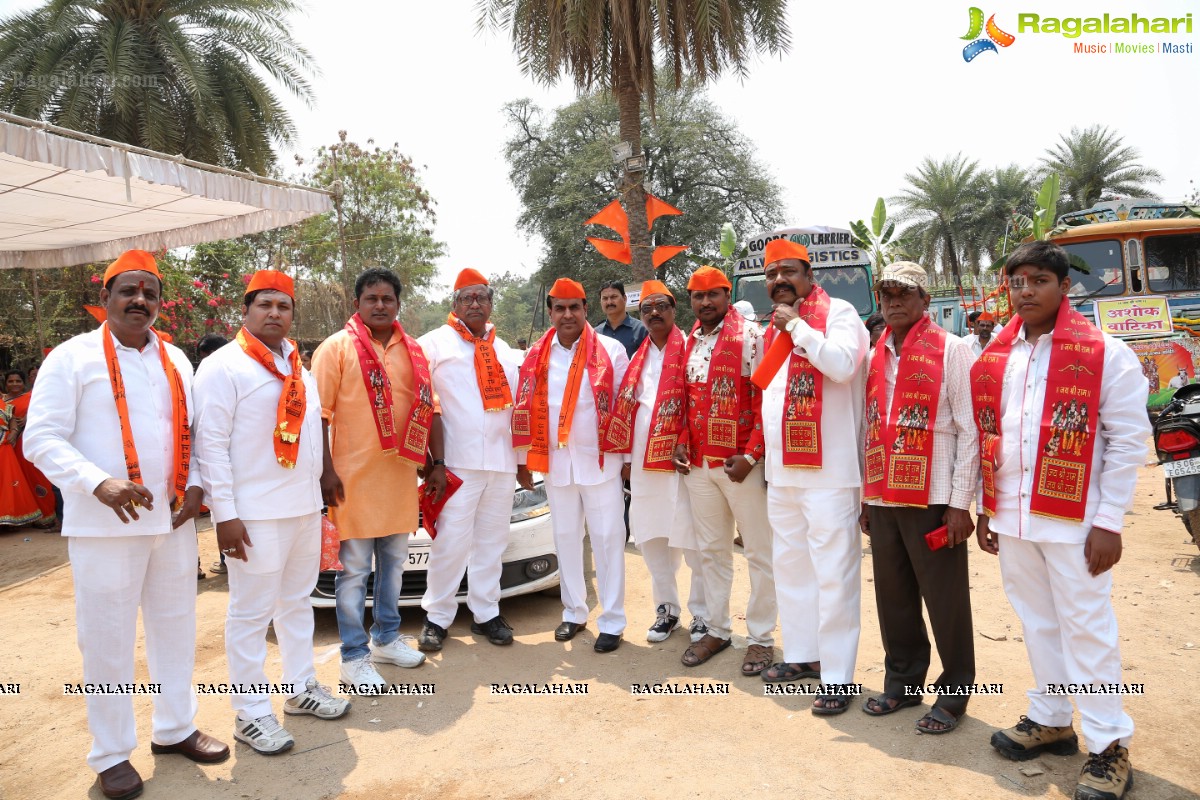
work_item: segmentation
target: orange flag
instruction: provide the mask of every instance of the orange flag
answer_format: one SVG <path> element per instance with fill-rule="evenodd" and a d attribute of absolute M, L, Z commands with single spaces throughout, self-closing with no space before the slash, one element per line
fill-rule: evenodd
<path fill-rule="evenodd" d="M 589 219 L 585 221 L 584 225 L 597 224 L 610 228 L 618 234 L 626 243 L 629 237 L 628 226 L 628 218 L 618 199 L 614 199 L 599 212 Z"/>
<path fill-rule="evenodd" d="M 677 208 L 646 192 L 646 209 L 648 229 L 651 229 L 655 220 L 661 216 L 676 215 L 681 215 L 684 213 Z"/>
<path fill-rule="evenodd" d="M 83 308 L 98 322 L 102 323 L 106 321 L 106 309 L 100 306 L 90 305 L 84 305 Z"/>
<path fill-rule="evenodd" d="M 591 237 L 586 237 L 589 242 L 605 257 L 623 264 L 631 264 L 632 260 L 631 249 L 628 243 L 609 240 Z"/>
<path fill-rule="evenodd" d="M 687 249 L 687 246 L 662 245 L 655 248 L 652 257 L 653 266 L 657 268 L 670 259 Z"/>

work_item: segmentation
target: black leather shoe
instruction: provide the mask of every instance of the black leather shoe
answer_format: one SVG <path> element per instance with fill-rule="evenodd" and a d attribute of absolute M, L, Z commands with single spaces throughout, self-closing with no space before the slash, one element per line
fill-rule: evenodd
<path fill-rule="evenodd" d="M 563 621 L 555 630 L 554 636 L 557 641 L 570 641 L 578 632 L 586 627 L 586 623 L 576 623 Z"/>
<path fill-rule="evenodd" d="M 600 633 L 597 638 L 594 647 L 595 651 L 601 653 L 611 652 L 617 650 L 622 640 L 621 634 Z"/>
<path fill-rule="evenodd" d="M 444 639 L 447 637 L 447 630 L 427 619 L 418 638 L 418 650 L 425 652 L 434 652 L 442 649 Z"/>
<path fill-rule="evenodd" d="M 503 617 L 499 615 L 484 623 L 471 622 L 471 630 L 473 634 L 487 636 L 489 642 L 497 646 L 511 645 L 513 641 L 512 628 Z"/>

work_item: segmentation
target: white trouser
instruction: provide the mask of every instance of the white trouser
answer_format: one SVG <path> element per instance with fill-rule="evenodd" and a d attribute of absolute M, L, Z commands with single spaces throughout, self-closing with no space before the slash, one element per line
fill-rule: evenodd
<path fill-rule="evenodd" d="M 707 622 L 708 611 L 705 601 L 700 554 L 695 550 L 669 546 L 669 539 L 665 536 L 647 540 L 641 544 L 640 548 L 651 578 L 652 600 L 656 608 L 660 605 L 667 605 L 669 614 L 679 616 L 681 611 L 677 580 L 677 576 L 681 563 L 686 561 L 691 574 L 689 599 L 687 605 L 693 618 Z"/>
<path fill-rule="evenodd" d="M 999 538 L 1000 563 L 1005 591 L 1022 624 L 1025 643 L 1036 687 L 1027 693 L 1030 701 L 1027 717 L 1046 726 L 1071 726 L 1073 713 L 1069 696 L 1046 694 L 1047 684 L 1119 684 L 1122 679 L 1117 620 L 1111 604 L 1112 570 L 1095 577 L 1089 574 L 1083 544 L 1039 543 L 1004 535 Z M 1116 740 L 1127 747 L 1134 731 L 1133 721 L 1124 710 L 1121 694 L 1075 694 L 1081 717 L 1081 729 L 1090 753 L 1100 753 Z"/>
<path fill-rule="evenodd" d="M 587 592 L 583 563 L 583 540 L 585 533 L 590 537 L 596 572 L 598 601 L 603 610 L 597 620 L 597 627 L 600 633 L 622 634 L 626 625 L 624 602 L 624 554 L 625 536 L 622 482 L 618 476 L 599 484 L 588 486 L 571 485 L 560 487 L 545 484 L 551 512 L 552 529 L 559 562 L 561 596 L 564 607 L 563 620 L 583 625 L 588 619 Z"/>
<path fill-rule="evenodd" d="M 861 546 L 858 518 L 861 510 L 859 488 L 821 489 L 772 486 L 768 489 L 770 522 L 774 533 L 774 573 L 781 620 L 784 660 L 790 663 L 821 662 L 821 681 L 827 684 L 852 684 L 860 634 L 860 598 Z"/>
<path fill-rule="evenodd" d="M 763 465 L 759 462 L 740 483 L 731 482 L 721 466 L 694 465 L 685 478 L 700 555 L 705 598 L 709 615 L 707 622 L 710 635 L 725 640 L 732 635 L 730 609 L 733 575 L 732 553 L 735 521 L 743 542 L 749 571 L 750 594 L 746 610 L 746 623 L 749 643 L 772 647 L 777 615 L 776 593 L 772 573 L 772 542 L 766 507 L 766 491 L 763 478 Z"/>
<path fill-rule="evenodd" d="M 503 555 L 508 543 L 515 482 L 514 473 L 454 468 L 454 473 L 464 482 L 446 503 L 438 519 L 438 534 L 432 545 L 427 574 L 427 588 L 421 603 L 430 621 L 446 629 L 454 620 L 458 607 L 457 592 L 465 572 L 468 577 L 468 606 L 476 622 L 484 623 L 499 615 L 500 583 Z"/>
<path fill-rule="evenodd" d="M 196 634 L 195 601 L 197 544 L 194 524 L 189 522 L 169 534 L 128 536 L 68 537 L 68 547 L 75 588 L 77 639 L 83 659 L 83 682 L 97 684 L 128 684 L 134 682 L 134 658 L 139 604 L 142 610 L 146 654 L 151 683 L 161 684 L 161 693 L 153 697 L 152 741 L 166 745 L 177 744 L 196 730 L 197 700 L 192 682 Z M 98 773 L 129 759 L 137 743 L 132 696 L 91 694 L 86 699 L 88 726 L 94 740 L 87 764 Z"/>
<path fill-rule="evenodd" d="M 319 571 L 321 543 L 321 515 L 315 512 L 305 516 L 274 520 L 243 520 L 253 547 L 245 548 L 249 561 L 228 558 L 229 600 L 225 632 L 227 657 L 231 684 L 266 684 L 267 626 L 273 624 L 282 663 L 282 684 L 292 685 L 291 696 L 304 692 L 307 679 L 315 677 L 313 654 L 314 619 L 309 597 L 316 583 Z M 232 706 L 243 720 L 255 719 L 272 713 L 270 694 L 264 692 L 231 695 Z"/>

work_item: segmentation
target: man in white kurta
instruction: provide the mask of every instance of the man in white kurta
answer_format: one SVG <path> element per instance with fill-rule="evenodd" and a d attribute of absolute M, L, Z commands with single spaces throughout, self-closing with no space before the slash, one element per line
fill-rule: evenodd
<path fill-rule="evenodd" d="M 450 321 L 418 339 L 428 360 L 432 384 L 440 406 L 446 467 L 463 482 L 441 510 L 427 570 L 427 588 L 422 601 L 427 617 L 418 645 L 424 650 L 440 650 L 458 610 L 457 592 L 465 573 L 468 579 L 467 605 L 473 616 L 472 632 L 500 646 L 513 643 L 512 629 L 499 611 L 503 554 L 508 544 L 517 461 L 511 438 L 512 397 L 522 356 L 496 335 L 490 320 L 493 292 L 483 274 L 467 268 L 455 280 Z"/>
<path fill-rule="evenodd" d="M 638 346 L 620 391 L 614 417 L 620 417 L 620 431 L 629 430 L 628 411 L 632 412 L 631 460 L 628 466 L 631 491 L 630 524 L 632 539 L 641 551 L 651 578 L 652 601 L 656 608 L 656 620 L 647 633 L 647 641 L 662 642 L 680 625 L 681 608 L 677 577 L 681 563 L 686 560 L 691 573 L 689 605 L 694 629 L 704 625 L 707 617 L 701 568 L 688 494 L 671 460 L 680 431 L 686 423 L 686 395 L 682 356 L 684 337 L 675 325 L 675 299 L 667 287 L 658 280 L 642 283 L 640 312 L 650 335 Z M 666 366 L 669 383 L 674 382 L 660 398 L 660 389 L 668 357 L 674 362 Z M 641 363 L 637 375 L 632 365 Z M 632 404 L 627 402 L 626 393 L 631 394 Z"/>
<path fill-rule="evenodd" d="M 1049 373 L 1056 329 L 1069 323 L 1071 312 L 1062 301 L 1069 289 L 1069 262 L 1063 249 L 1046 242 L 1031 242 L 1014 250 L 1006 264 L 1012 306 L 1018 314 L 986 350 L 997 357 L 1010 347 L 1002 377 L 1000 435 L 994 481 L 995 509 L 978 519 L 977 536 L 981 550 L 999 555 L 1004 590 L 1020 619 L 1036 688 L 1028 690 L 1029 708 L 1017 726 L 994 733 L 990 744 L 1009 759 L 1024 760 L 1045 751 L 1065 755 L 1078 752 L 1070 695 L 1080 710 L 1082 731 L 1089 753 L 1074 796 L 1088 798 L 1120 798 L 1133 782 L 1127 750 L 1135 728 L 1118 691 L 1074 693 L 1066 686 L 1120 687 L 1122 672 L 1117 622 L 1111 603 L 1112 569 L 1122 553 L 1123 518 L 1132 505 L 1137 472 L 1144 460 L 1150 428 L 1145 407 L 1148 388 L 1137 358 L 1124 342 L 1105 334 L 1096 428 L 1084 432 L 1095 437 L 1079 522 L 1031 510 L 1040 493 L 1033 477 L 1040 466 L 1041 429 L 1049 384 L 1065 383 L 1069 390 L 1082 379 L 1057 379 Z M 972 370 L 978 425 L 981 407 L 980 380 L 987 367 L 981 359 Z M 980 508 L 985 508 L 984 486 L 978 496 Z"/>
<path fill-rule="evenodd" d="M 317 579 L 320 561 L 322 496 L 320 482 L 325 461 L 320 398 L 315 378 L 300 366 L 294 343 L 286 338 L 294 309 L 293 281 L 281 273 L 263 269 L 251 280 L 245 300 L 244 325 L 237 339 L 204 360 L 195 381 L 197 413 L 197 453 L 219 544 L 228 559 L 229 597 L 225 636 L 235 718 L 235 737 L 266 755 L 284 751 L 295 743 L 273 714 L 266 670 L 268 625 L 273 625 L 282 661 L 282 683 L 274 685 L 285 695 L 284 713 L 334 718 L 348 711 L 348 701 L 334 698 L 317 682 L 313 659 L 313 613 L 308 599 Z M 284 456 L 278 427 L 281 398 L 288 384 L 274 373 L 303 384 L 303 417 L 294 446 Z M 271 358 L 275 372 L 268 369 L 258 358 Z M 295 421 L 297 409 L 289 408 L 289 421 Z M 297 434 L 294 425 L 283 434 Z"/>
<path fill-rule="evenodd" d="M 64 522 L 75 587 L 77 638 L 83 659 L 83 683 L 114 686 L 133 683 L 137 616 L 141 607 L 150 679 L 162 689 L 154 697 L 152 751 L 180 753 L 196 761 L 215 762 L 228 758 L 229 748 L 197 730 L 194 723 L 197 706 L 192 680 L 195 645 L 195 581 L 192 576 L 198 554 L 194 518 L 202 498 L 194 456 L 177 466 L 176 404 L 163 354 L 181 379 L 185 416 L 192 422 L 192 368 L 185 354 L 150 331 L 161 301 L 161 279 L 151 254 L 130 250 L 107 269 L 101 296 L 109 320 L 99 329 L 74 337 L 53 350 L 44 362 L 34 392 L 24 436 L 25 455 L 64 493 Z M 100 775 L 101 789 L 109 797 L 131 797 L 141 792 L 142 781 L 128 760 L 137 744 L 132 697 L 127 694 L 90 694 L 86 697 L 88 726 L 94 740 L 87 764 Z M 130 481 L 119 414 L 105 352 L 105 336 L 115 354 L 140 481 Z M 186 471 L 186 495 L 177 499 L 177 467 Z"/>
<path fill-rule="evenodd" d="M 544 414 L 550 438 L 545 481 L 560 572 L 563 620 L 554 633 L 557 641 L 569 641 L 585 626 L 588 617 L 587 592 L 583 566 L 583 536 L 590 535 L 597 577 L 597 596 L 603 610 L 597 620 L 599 634 L 593 648 L 598 652 L 610 652 L 618 648 L 626 623 L 624 607 L 624 507 L 621 480 L 623 457 L 615 454 L 601 455 L 599 427 L 601 410 L 597 408 L 592 382 L 597 379 L 590 364 L 580 374 L 576 403 L 565 445 L 554 442 L 568 388 L 568 374 L 577 351 L 589 341 L 612 369 L 611 387 L 618 387 L 628 366 L 628 357 L 619 341 L 596 334 L 587 323 L 586 293 L 578 282 L 560 278 L 551 289 L 547 299 L 553 328 L 532 349 L 521 369 L 521 381 L 534 370 L 545 349 L 549 347 L 545 409 L 530 409 L 534 414 Z M 518 469 L 518 480 L 526 489 L 533 488 L 531 470 L 523 464 Z M 611 405 L 611 395 L 602 401 Z M 528 460 L 530 452 L 519 453 Z"/>
<path fill-rule="evenodd" d="M 778 239 L 770 243 L 765 255 L 767 290 L 776 305 L 773 318 L 774 337 L 784 337 L 793 347 L 764 392 L 762 411 L 765 438 L 769 514 L 774 535 L 773 566 L 783 637 L 784 661 L 763 672 L 764 681 L 777 681 L 819 676 L 824 686 L 852 685 L 860 630 L 860 569 L 861 425 L 864 397 L 864 376 L 861 367 L 869 346 L 869 336 L 853 307 L 839 298 L 829 298 L 823 321 L 810 325 L 803 316 L 819 293 L 804 246 Z M 788 464 L 784 431 L 785 407 L 794 397 L 793 361 L 807 358 L 820 382 L 821 397 L 814 413 L 819 415 L 820 437 L 819 460 L 801 467 Z M 812 708 L 816 714 L 842 713 L 848 708 L 849 696 L 833 694 L 818 696 Z"/>

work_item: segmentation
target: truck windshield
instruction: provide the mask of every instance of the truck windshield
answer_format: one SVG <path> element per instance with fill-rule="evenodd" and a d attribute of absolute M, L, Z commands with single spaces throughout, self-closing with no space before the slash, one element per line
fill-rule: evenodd
<path fill-rule="evenodd" d="M 1148 237 L 1144 240 L 1145 256 L 1151 291 L 1159 292 L 1200 290 L 1200 234 L 1190 233 Z"/>
<path fill-rule="evenodd" d="M 844 267 L 822 268 L 814 268 L 814 279 L 830 296 L 842 299 L 850 303 L 861 317 L 869 316 L 874 309 L 872 292 L 868 270 L 864 267 Z M 758 275 L 739 278 L 736 300 L 748 300 L 758 315 L 769 315 L 774 305 L 767 294 L 765 276 Z"/>
<path fill-rule="evenodd" d="M 1114 239 L 1079 243 L 1063 244 L 1064 248 L 1072 258 L 1072 265 L 1069 272 L 1071 284 L 1068 294 L 1072 298 L 1077 300 L 1085 297 L 1119 295 L 1124 292 L 1125 286 L 1122 259 L 1122 247 L 1118 240 Z M 1086 271 L 1076 268 L 1076 259 L 1086 266 Z"/>

